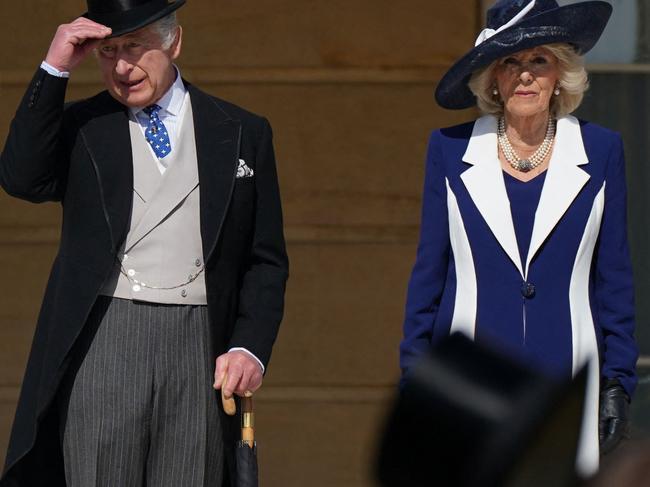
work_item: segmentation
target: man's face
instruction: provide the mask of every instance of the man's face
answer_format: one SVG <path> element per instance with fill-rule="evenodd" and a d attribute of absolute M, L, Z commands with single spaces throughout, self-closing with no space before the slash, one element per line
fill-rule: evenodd
<path fill-rule="evenodd" d="M 97 57 L 104 82 L 111 95 L 118 101 L 127 106 L 137 108 L 145 107 L 156 102 L 161 98 L 174 82 L 176 74 L 172 63 L 180 54 L 182 32 L 180 26 L 177 30 L 175 40 L 169 48 L 164 49 L 159 34 L 149 26 L 128 34 L 101 41 L 97 49 Z"/>

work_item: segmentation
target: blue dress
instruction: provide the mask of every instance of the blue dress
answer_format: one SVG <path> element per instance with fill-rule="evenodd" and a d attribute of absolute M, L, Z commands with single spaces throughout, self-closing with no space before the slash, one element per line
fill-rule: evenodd
<path fill-rule="evenodd" d="M 503 171 L 506 190 L 510 204 L 514 227 L 520 256 L 522 261 L 526 260 L 528 249 L 532 234 L 535 215 L 539 202 L 546 174 L 546 170 L 534 178 L 526 182 L 520 180 Z"/>
<path fill-rule="evenodd" d="M 533 230 L 535 215 L 539 202 L 546 175 L 546 171 L 526 182 L 520 180 L 503 171 L 505 186 L 509 202 L 520 257 L 522 262 L 526 261 Z M 552 375 L 567 376 L 571 372 L 558 366 L 557 364 L 536 356 L 536 348 L 529 339 L 531 330 L 526 330 L 529 320 L 525 320 L 522 332 L 522 349 L 511 352 L 518 356 L 521 360 L 529 364 L 534 361 L 536 366 Z M 533 288 L 528 288 L 526 292 L 534 292 Z M 525 299 L 523 295 L 521 300 L 525 303 Z M 545 324 L 550 328 L 553 324 Z M 567 334 L 571 330 L 566 330 Z"/>

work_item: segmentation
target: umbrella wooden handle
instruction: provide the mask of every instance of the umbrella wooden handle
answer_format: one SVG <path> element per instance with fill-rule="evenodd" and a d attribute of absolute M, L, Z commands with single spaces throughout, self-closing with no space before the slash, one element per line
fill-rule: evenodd
<path fill-rule="evenodd" d="M 227 415 L 232 416 L 236 415 L 236 405 L 235 400 L 233 396 L 226 396 L 224 393 L 224 387 L 226 383 L 227 379 L 227 374 L 225 374 L 221 389 L 221 395 L 222 405 L 224 410 Z"/>

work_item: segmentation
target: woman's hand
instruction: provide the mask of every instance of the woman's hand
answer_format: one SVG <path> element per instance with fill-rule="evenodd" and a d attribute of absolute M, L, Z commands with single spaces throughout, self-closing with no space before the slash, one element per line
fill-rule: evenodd
<path fill-rule="evenodd" d="M 605 383 L 600 393 L 599 433 L 601 454 L 606 454 L 616 448 L 623 438 L 629 438 L 629 409 L 630 399 L 618 380 L 616 379 L 608 379 Z"/>

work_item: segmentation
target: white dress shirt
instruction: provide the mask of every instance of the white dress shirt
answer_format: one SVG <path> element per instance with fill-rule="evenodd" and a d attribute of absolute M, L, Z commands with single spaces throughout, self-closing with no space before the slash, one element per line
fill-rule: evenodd
<path fill-rule="evenodd" d="M 172 152 L 177 142 L 181 123 L 189 101 L 189 96 L 181 78 L 179 70 L 175 66 L 176 72 L 176 79 L 169 89 L 155 104 L 161 107 L 158 113 L 159 119 L 166 127 L 170 141 L 171 148 Z M 138 122 L 144 135 L 149 124 L 150 118 L 144 111 L 144 107 L 140 108 L 130 107 L 129 112 L 133 120 Z M 159 170 L 163 175 L 167 167 L 167 162 L 165 158 L 161 159 L 158 158 L 151 147 L 149 147 Z"/>
<path fill-rule="evenodd" d="M 70 74 L 69 72 L 65 71 L 60 71 L 45 61 L 43 61 L 40 67 L 50 74 L 57 77 L 68 78 L 69 78 Z"/>

